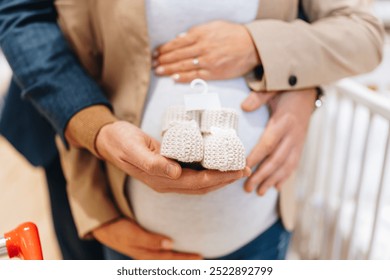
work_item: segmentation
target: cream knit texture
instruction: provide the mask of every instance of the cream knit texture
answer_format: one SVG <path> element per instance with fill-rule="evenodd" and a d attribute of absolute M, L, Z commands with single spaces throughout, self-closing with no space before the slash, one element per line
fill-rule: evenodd
<path fill-rule="evenodd" d="M 242 170 L 246 167 L 245 149 L 237 134 L 236 130 L 238 126 L 238 115 L 236 111 L 231 109 L 222 109 L 220 110 L 207 110 L 202 113 L 201 124 L 201 130 L 203 134 L 204 144 L 204 154 L 202 162 L 202 166 L 208 169 L 214 169 L 222 171 Z"/>
<path fill-rule="evenodd" d="M 200 162 L 203 157 L 203 141 L 199 126 L 200 112 L 198 111 L 186 111 L 184 107 L 178 106 L 172 106 L 166 112 L 163 121 L 163 128 L 162 130 L 163 134 L 161 146 L 161 155 L 183 162 L 189 163 L 194 162 Z"/>

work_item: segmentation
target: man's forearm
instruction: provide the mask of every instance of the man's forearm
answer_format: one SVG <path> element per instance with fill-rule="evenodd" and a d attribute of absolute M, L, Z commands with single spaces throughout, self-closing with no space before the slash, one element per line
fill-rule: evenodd
<path fill-rule="evenodd" d="M 110 104 L 97 84 L 85 71 L 70 49 L 58 26 L 53 1 L 43 0 L 0 0 L 0 45 L 13 71 L 15 80 L 22 89 L 22 97 L 30 101 L 52 125 L 64 141 L 64 133 L 67 126 L 72 117 L 85 108 L 96 105 L 110 106 Z M 86 143 L 78 143 L 84 146 Z"/>

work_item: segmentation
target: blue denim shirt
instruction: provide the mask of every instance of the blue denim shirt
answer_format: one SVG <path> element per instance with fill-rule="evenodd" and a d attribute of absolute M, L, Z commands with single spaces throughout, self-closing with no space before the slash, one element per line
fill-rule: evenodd
<path fill-rule="evenodd" d="M 43 165 L 55 155 L 55 148 L 53 140 L 54 133 L 59 134 L 65 142 L 64 131 L 68 122 L 74 114 L 86 107 L 98 104 L 111 105 L 97 84 L 85 71 L 69 47 L 57 23 L 57 16 L 53 0 L 0 0 L 0 45 L 13 71 L 13 77 L 12 84 L 6 98 L 0 121 L 0 131 L 33 165 Z"/>

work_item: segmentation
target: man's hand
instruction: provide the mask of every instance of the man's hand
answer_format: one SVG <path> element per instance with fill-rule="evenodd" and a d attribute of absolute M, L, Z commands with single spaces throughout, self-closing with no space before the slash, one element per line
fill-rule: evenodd
<path fill-rule="evenodd" d="M 270 93 L 252 92 L 248 98 L 241 104 L 243 111 L 251 111 L 255 110 L 265 103 L 269 104 L 272 112 L 271 117 L 263 134 L 258 143 L 251 152 L 247 159 L 247 165 L 252 168 L 257 165 L 260 164 L 256 171 L 249 178 L 245 184 L 245 190 L 249 192 L 256 190 L 259 195 L 264 195 L 269 188 L 274 186 L 279 190 L 292 173 L 298 166 L 312 112 L 313 112 L 316 95 L 315 89 L 310 89 L 306 90 L 302 90 L 279 93 L 272 92 Z"/>
<path fill-rule="evenodd" d="M 198 260 L 203 258 L 197 254 L 184 253 L 180 253 L 172 251 L 173 242 L 169 238 L 153 233 L 147 232 L 134 222 L 124 218 L 123 218 L 110 223 L 106 224 L 94 230 L 93 235 L 98 241 L 115 250 L 134 259 L 143 260 Z"/>
<path fill-rule="evenodd" d="M 96 147 L 100 155 L 106 160 L 110 162 L 131 176 L 143 182 L 158 192 L 170 192 L 190 194 L 204 194 L 225 186 L 245 176 L 249 176 L 250 170 L 248 167 L 241 171 L 223 172 L 212 170 L 197 171 L 189 169 L 182 169 L 178 163 L 159 155 L 160 145 L 158 141 L 150 137 L 137 127 L 125 121 L 118 121 L 111 124 L 105 125 L 98 134 L 96 141 Z"/>
<path fill-rule="evenodd" d="M 196 78 L 200 78 L 206 80 L 220 80 L 233 78 L 242 76 L 247 73 L 260 63 L 260 59 L 257 52 L 256 48 L 248 31 L 244 25 L 221 21 L 215 21 L 191 28 L 188 32 L 180 35 L 171 41 L 161 46 L 156 50 L 153 64 L 156 74 L 164 76 L 171 75 L 178 82 L 190 82 Z"/>

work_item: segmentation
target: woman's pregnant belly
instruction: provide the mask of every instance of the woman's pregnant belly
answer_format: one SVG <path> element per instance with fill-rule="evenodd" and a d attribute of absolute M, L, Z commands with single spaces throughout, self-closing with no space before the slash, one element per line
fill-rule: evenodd
<path fill-rule="evenodd" d="M 245 179 L 239 180 L 223 188 L 205 195 L 190 195 L 159 193 L 137 180 L 131 179 L 128 183 L 127 191 L 131 205 L 138 223 L 147 230 L 169 236 L 174 242 L 174 250 L 184 252 L 194 252 L 202 254 L 206 258 L 215 258 L 231 253 L 249 242 L 260 234 L 277 220 L 276 204 L 277 200 L 277 192 L 272 188 L 265 196 L 260 197 L 253 193 L 249 194 L 244 191 L 243 186 Z M 243 78 L 233 80 L 208 82 L 210 92 L 218 92 L 220 97 L 222 106 L 236 109 L 239 114 L 239 121 L 238 134 L 243 143 L 248 155 L 259 139 L 264 130 L 269 117 L 267 108 L 264 107 L 254 112 L 246 113 L 240 109 L 240 104 L 247 96 L 249 91 Z M 183 94 L 190 92 L 189 84 L 176 84 L 169 78 L 157 78 L 153 76 L 141 126 L 143 131 L 161 142 L 161 121 L 168 106 L 184 104 Z"/>

